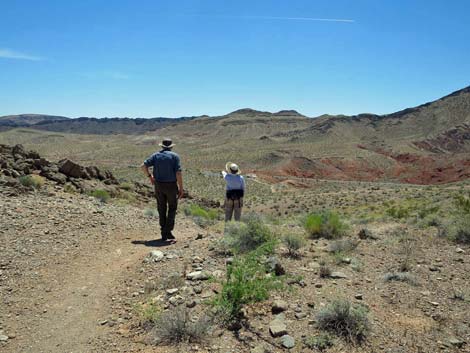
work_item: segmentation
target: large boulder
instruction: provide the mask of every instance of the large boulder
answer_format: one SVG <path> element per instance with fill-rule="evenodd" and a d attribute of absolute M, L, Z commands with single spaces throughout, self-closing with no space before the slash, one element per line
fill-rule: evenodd
<path fill-rule="evenodd" d="M 64 160 L 59 161 L 59 172 L 69 177 L 86 179 L 90 179 L 90 177 L 86 171 L 86 169 L 82 166 L 68 159 L 64 159 Z"/>

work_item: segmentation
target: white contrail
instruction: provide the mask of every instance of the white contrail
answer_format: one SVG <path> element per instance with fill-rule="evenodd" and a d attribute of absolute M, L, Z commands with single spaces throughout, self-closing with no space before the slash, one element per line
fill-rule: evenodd
<path fill-rule="evenodd" d="M 0 58 L 15 59 L 21 60 L 25 60 L 38 61 L 43 60 L 43 58 L 36 56 L 34 56 L 15 51 L 8 49 L 0 49 Z"/>
<path fill-rule="evenodd" d="M 334 22 L 340 22 L 351 23 L 355 22 L 354 20 L 350 19 L 345 19 L 327 18 L 323 18 L 301 17 L 285 17 L 265 16 L 241 16 L 238 18 L 255 19 L 277 20 L 281 20 L 302 21 L 313 21 Z"/>
<path fill-rule="evenodd" d="M 242 16 L 218 15 L 200 15 L 197 14 L 193 15 L 181 15 L 187 17 L 199 17 L 216 18 L 237 19 L 260 20 L 270 20 L 293 21 L 310 21 L 329 22 L 352 23 L 356 21 L 352 19 L 328 18 L 324 18 L 302 17 L 293 17 L 271 16 L 254 16 L 256 15 L 251 16 L 249 15 L 245 16 L 241 15 Z"/>

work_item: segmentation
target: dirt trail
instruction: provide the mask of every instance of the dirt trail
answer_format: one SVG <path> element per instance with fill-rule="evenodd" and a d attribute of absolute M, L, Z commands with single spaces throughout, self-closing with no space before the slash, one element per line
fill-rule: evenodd
<path fill-rule="evenodd" d="M 120 280 L 130 276 L 132 267 L 141 260 L 150 249 L 144 246 L 131 244 L 133 240 L 151 240 L 152 234 L 148 235 L 146 239 L 141 236 L 146 232 L 136 232 L 131 234 L 121 235 L 106 244 L 94 244 L 90 241 L 81 245 L 81 253 L 76 257 L 70 257 L 67 263 L 62 263 L 54 268 L 49 268 L 43 278 L 42 283 L 48 290 L 39 297 L 42 311 L 41 315 L 32 315 L 28 314 L 17 318 L 17 325 L 28 330 L 10 341 L 6 347 L 6 352 L 32 352 L 36 353 L 71 352 L 75 353 L 88 352 L 94 350 L 89 344 L 93 339 L 102 335 L 109 329 L 107 325 L 101 325 L 107 318 L 110 312 L 110 303 L 114 288 Z"/>

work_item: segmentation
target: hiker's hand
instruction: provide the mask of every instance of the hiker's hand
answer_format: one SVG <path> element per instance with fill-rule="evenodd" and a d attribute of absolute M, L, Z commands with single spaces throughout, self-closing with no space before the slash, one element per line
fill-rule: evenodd
<path fill-rule="evenodd" d="M 184 196 L 184 191 L 183 189 L 179 189 L 178 196 L 179 199 L 182 199 Z"/>
<path fill-rule="evenodd" d="M 153 175 L 152 175 L 148 178 L 150 178 L 150 181 L 153 186 L 155 184 L 155 180 Z"/>

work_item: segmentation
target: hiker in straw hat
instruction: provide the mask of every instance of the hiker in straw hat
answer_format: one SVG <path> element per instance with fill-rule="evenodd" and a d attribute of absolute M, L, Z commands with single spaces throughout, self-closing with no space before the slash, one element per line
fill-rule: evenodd
<path fill-rule="evenodd" d="M 225 167 L 225 171 L 222 171 L 222 175 L 226 182 L 225 216 L 225 221 L 232 221 L 232 215 L 234 215 L 235 221 L 240 221 L 243 204 L 243 200 L 245 188 L 245 181 L 237 164 L 230 162 L 228 162 Z"/>

